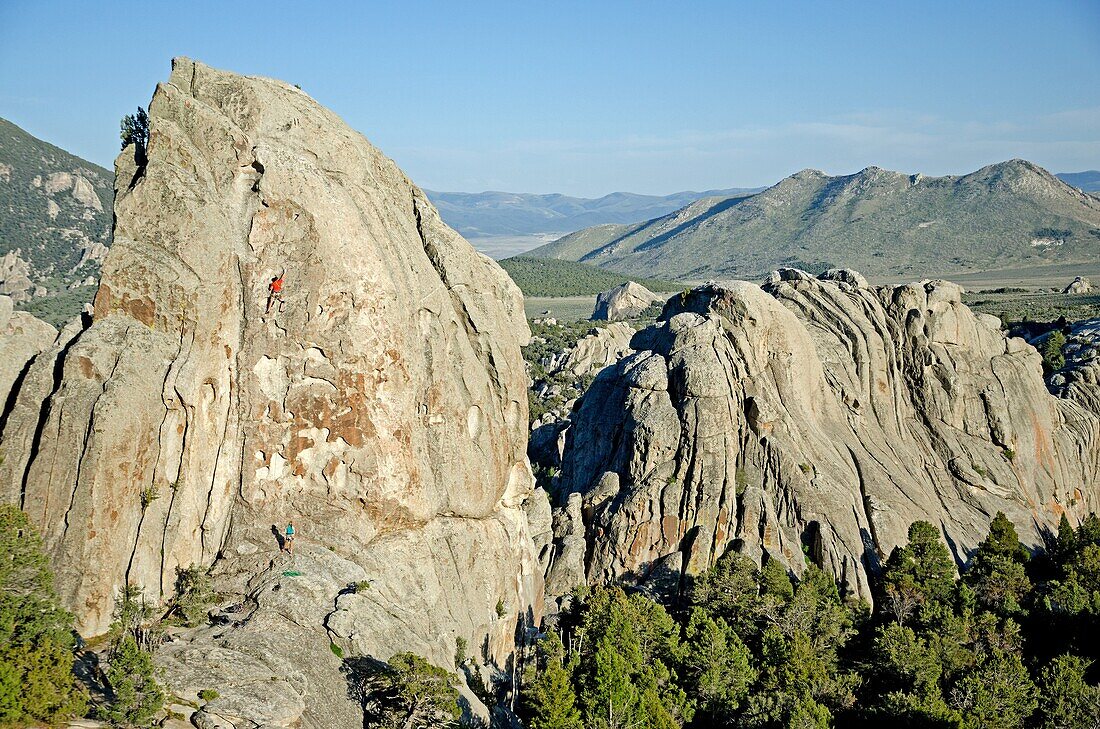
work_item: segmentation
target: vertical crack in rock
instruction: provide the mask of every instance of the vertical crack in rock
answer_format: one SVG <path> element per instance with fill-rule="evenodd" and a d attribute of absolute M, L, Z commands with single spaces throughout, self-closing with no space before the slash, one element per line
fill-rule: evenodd
<path fill-rule="evenodd" d="M 11 388 L 6 398 L 2 409 L 0 409 L 0 443 L 2 441 L 7 422 L 10 415 L 15 406 L 17 396 L 32 367 L 40 360 L 41 354 L 35 354 L 25 363 L 16 376 L 12 383 Z"/>
<path fill-rule="evenodd" d="M 52 399 L 62 386 L 62 376 L 66 354 L 76 342 L 76 337 L 63 346 L 55 356 L 52 368 L 52 384 L 48 394 L 43 398 L 38 409 L 37 418 L 33 433 L 24 464 L 24 469 L 20 479 L 19 503 L 22 509 L 26 510 L 26 495 L 31 464 L 36 460 L 41 447 L 43 435 L 50 413 Z"/>
<path fill-rule="evenodd" d="M 874 559 L 870 560 L 866 558 L 866 549 L 863 555 L 868 573 L 876 574 L 887 555 L 885 555 L 876 531 L 873 505 L 867 489 L 866 478 L 855 451 L 849 446 L 848 450 L 853 468 L 855 470 L 859 486 L 859 498 L 858 502 L 862 508 L 862 517 L 867 527 Z"/>
<path fill-rule="evenodd" d="M 165 559 L 169 528 L 180 485 L 183 455 L 186 451 L 188 420 L 184 418 L 183 431 L 180 435 L 180 462 L 176 464 L 176 480 L 170 486 L 169 502 L 162 525 L 160 543 L 160 574 L 158 583 L 159 595 L 165 595 L 169 593 L 164 583 L 168 568 Z M 155 487 L 157 475 L 162 471 L 162 458 L 164 451 L 165 428 L 172 411 L 163 394 L 168 387 L 168 382 L 172 379 L 184 348 L 186 333 L 184 325 L 181 321 L 180 337 L 172 365 L 166 369 L 161 388 L 164 412 L 158 431 L 156 460 L 150 473 L 149 487 Z M 189 346 L 193 346 L 193 330 L 191 331 L 191 342 Z M 178 402 L 179 398 L 178 392 L 173 399 Z"/>

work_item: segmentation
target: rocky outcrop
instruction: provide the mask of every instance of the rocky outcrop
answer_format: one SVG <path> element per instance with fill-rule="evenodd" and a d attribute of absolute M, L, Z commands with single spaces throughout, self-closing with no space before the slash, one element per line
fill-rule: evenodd
<path fill-rule="evenodd" d="M 1093 288 L 1089 279 L 1078 276 L 1064 289 L 1063 293 L 1068 294 L 1084 294 L 1092 292 Z"/>
<path fill-rule="evenodd" d="M 631 318 L 640 314 L 652 304 L 661 301 L 662 297 L 650 291 L 645 287 L 633 281 L 628 281 L 598 295 L 591 319 L 596 320 L 616 321 Z"/>
<path fill-rule="evenodd" d="M 1071 325 L 1062 350 L 1065 358 L 1064 367 L 1049 378 L 1052 391 L 1062 397 L 1079 402 L 1082 406 L 1094 412 L 1100 412 L 1100 317 L 1075 322 Z"/>
<path fill-rule="evenodd" d="M 0 295 L 0 418 L 6 416 L 7 410 L 5 406 L 13 390 L 26 374 L 26 370 L 33 359 L 51 346 L 59 334 L 53 327 L 25 312 L 15 311 L 10 297 Z M 1 430 L 4 420 L 0 419 Z"/>
<path fill-rule="evenodd" d="M 177 568 L 212 567 L 219 590 L 237 595 L 238 607 L 224 626 L 163 654 L 169 678 L 187 692 L 190 675 L 223 675 L 223 714 L 267 725 L 358 726 L 362 719 L 348 703 L 330 641 L 349 653 L 387 658 L 397 650 L 412 650 L 443 666 L 453 666 L 457 638 L 468 642 L 478 662 L 505 668 L 517 634 L 540 614 L 542 582 L 525 506 L 534 485 L 526 457 L 527 383 L 519 348 L 529 336 L 518 290 L 500 268 L 444 225 L 427 199 L 389 159 L 299 89 L 279 81 L 235 75 L 180 58 L 149 104 L 151 131 L 146 165 L 138 167 L 131 146 L 116 161 L 115 230 L 96 300 L 94 324 L 58 354 L 57 367 L 29 372 L 4 428 L 0 449 L 17 455 L 0 465 L 3 496 L 18 499 L 41 529 L 56 568 L 58 591 L 86 635 L 105 631 L 120 586 L 134 584 L 155 601 L 172 596 Z M 293 518 L 299 534 L 296 557 L 280 556 L 275 532 Z M 268 283 L 281 274 L 284 294 L 267 312 Z"/>
<path fill-rule="evenodd" d="M 4 296 L 16 303 L 30 299 L 35 286 L 30 277 L 30 268 L 26 261 L 22 259 L 20 250 L 13 250 L 0 257 L 0 296 Z"/>
<path fill-rule="evenodd" d="M 528 456 L 533 464 L 549 469 L 557 469 L 560 464 L 570 417 L 578 398 L 587 386 L 588 379 L 604 368 L 631 354 L 630 341 L 636 330 L 625 322 L 612 322 L 592 329 L 572 346 L 543 358 L 540 363 L 550 377 L 532 384 L 532 394 L 542 402 L 544 412 L 532 425 L 528 448 Z"/>
<path fill-rule="evenodd" d="M 810 558 L 841 580 L 851 594 L 870 599 L 869 579 L 915 519 L 927 519 L 940 527 L 958 562 L 965 562 L 998 510 L 1005 512 L 1032 545 L 1067 512 L 1072 521 L 1100 507 L 1100 417 L 1076 399 L 1052 397 L 1044 387 L 1039 354 L 1022 340 L 1006 338 L 993 317 L 975 314 L 962 304 L 960 287 L 941 281 L 875 288 L 854 272 L 833 271 L 818 279 L 802 271 L 785 270 L 774 273 L 763 288 L 744 282 L 709 284 L 669 301 L 659 322 L 634 336 L 633 354 L 599 374 L 575 413 L 565 447 L 556 516 L 556 554 L 547 579 L 552 591 L 567 590 L 581 574 L 589 583 L 616 580 L 676 587 L 679 576 L 708 568 L 727 549 L 780 559 L 798 574 Z M 578 530 L 586 535 L 586 550 L 576 546 Z"/>
<path fill-rule="evenodd" d="M 636 330 L 625 322 L 613 322 L 605 326 L 595 327 L 587 334 L 579 339 L 575 346 L 546 363 L 546 369 L 552 374 L 563 374 L 576 379 L 598 371 L 631 353 L 630 342 Z"/>

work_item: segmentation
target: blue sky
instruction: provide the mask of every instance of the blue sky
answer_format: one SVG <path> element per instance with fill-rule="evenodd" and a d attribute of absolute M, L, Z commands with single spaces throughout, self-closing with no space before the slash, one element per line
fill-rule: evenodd
<path fill-rule="evenodd" d="M 1100 167 L 1100 1 L 1034 2 L 601 2 L 241 2 L 64 2 L 0 0 L 0 115 L 81 156 L 108 166 L 117 150 L 118 119 L 149 99 L 156 82 L 168 77 L 170 57 L 183 54 L 237 72 L 274 76 L 298 84 L 390 155 L 422 186 L 440 190 L 557 192 L 593 196 L 621 189 L 649 193 L 769 184 L 806 166 L 844 174 L 870 165 L 929 174 L 962 173 L 1004 158 L 1025 157 L 1058 172 Z"/>

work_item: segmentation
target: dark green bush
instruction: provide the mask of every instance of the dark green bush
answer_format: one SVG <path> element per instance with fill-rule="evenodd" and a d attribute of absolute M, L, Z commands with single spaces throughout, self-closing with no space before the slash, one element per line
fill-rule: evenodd
<path fill-rule="evenodd" d="M 1048 375 L 1061 369 L 1065 364 L 1065 359 L 1063 351 L 1066 341 L 1065 335 L 1059 330 L 1053 330 L 1042 343 L 1040 347 L 1040 352 L 1043 358 L 1043 365 L 1044 373 Z"/>

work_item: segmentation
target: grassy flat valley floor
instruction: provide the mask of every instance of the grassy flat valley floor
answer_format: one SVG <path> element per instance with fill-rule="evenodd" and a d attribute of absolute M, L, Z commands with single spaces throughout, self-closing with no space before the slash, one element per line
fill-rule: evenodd
<path fill-rule="evenodd" d="M 1057 264 L 1000 270 L 993 270 L 968 273 L 957 273 L 931 277 L 940 277 L 961 285 L 969 291 L 1007 287 L 1034 288 L 1056 288 L 1061 292 L 1075 277 L 1080 276 L 1090 279 L 1094 285 L 1100 284 L 1100 260 L 1093 264 Z M 901 283 L 916 280 L 913 276 L 904 277 L 870 278 L 873 283 Z"/>
<path fill-rule="evenodd" d="M 1091 280 L 1095 286 L 1100 287 L 1100 262 L 1094 265 L 1071 264 L 1007 270 L 978 272 L 943 277 L 964 287 L 967 291 L 963 300 L 976 310 L 1016 321 L 1025 318 L 1035 321 L 1055 319 L 1061 316 L 1074 320 L 1100 316 L 1100 292 L 1083 295 L 1067 295 L 1060 292 L 1078 275 Z M 594 307 L 596 296 L 575 296 L 571 297 L 525 297 L 525 312 L 528 318 L 550 316 L 565 321 L 589 318 Z M 910 282 L 917 277 L 871 280 L 877 284 Z"/>
<path fill-rule="evenodd" d="M 1010 289 L 1006 291 L 990 292 L 986 290 L 964 294 L 963 301 L 974 310 L 996 316 L 1007 322 L 1034 321 L 1051 321 L 1063 316 L 1069 321 L 1100 317 L 1100 293 L 1070 295 L 1045 291 L 1014 291 Z"/>
<path fill-rule="evenodd" d="M 589 296 L 559 297 L 525 297 L 524 304 L 526 316 L 530 319 L 548 316 L 564 321 L 574 321 L 580 319 L 587 319 L 593 312 L 596 298 L 593 294 Z"/>
<path fill-rule="evenodd" d="M 1100 261 L 1095 264 L 1064 264 L 998 271 L 989 271 L 944 277 L 966 288 L 963 301 L 977 311 L 992 314 L 1008 321 L 1050 321 L 1062 316 L 1071 321 L 1100 316 L 1100 289 L 1088 294 L 1067 295 L 1061 292 L 1077 276 L 1088 278 L 1096 287 L 1100 282 Z"/>

